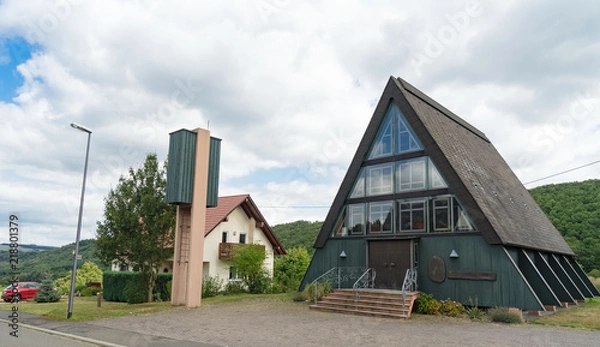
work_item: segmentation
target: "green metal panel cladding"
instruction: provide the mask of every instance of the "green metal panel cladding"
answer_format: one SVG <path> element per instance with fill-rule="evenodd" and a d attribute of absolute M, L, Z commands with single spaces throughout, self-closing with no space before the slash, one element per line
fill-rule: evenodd
<path fill-rule="evenodd" d="M 167 173 L 167 179 L 166 202 L 172 204 L 191 204 L 193 199 L 194 178 L 195 170 L 196 145 L 197 133 L 184 129 L 170 133 Z"/>
<path fill-rule="evenodd" d="M 208 174 L 207 197 L 207 207 L 216 207 L 218 202 L 219 184 L 220 162 L 221 143 L 221 139 L 210 137 L 209 163 Z"/>
<path fill-rule="evenodd" d="M 197 133 L 186 129 L 181 129 L 170 134 L 167 174 L 167 181 L 166 202 L 173 204 L 191 204 L 193 200 L 196 155 Z M 208 173 L 207 192 L 207 207 L 217 207 L 219 179 L 221 139 L 211 137 L 210 140 Z"/>

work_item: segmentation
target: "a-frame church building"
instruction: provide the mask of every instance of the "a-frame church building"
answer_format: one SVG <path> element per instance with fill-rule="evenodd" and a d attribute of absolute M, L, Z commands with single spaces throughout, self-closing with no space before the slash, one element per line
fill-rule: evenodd
<path fill-rule="evenodd" d="M 371 269 L 374 288 L 401 290 L 408 270 L 414 271 L 418 291 L 432 294 L 439 299 L 449 298 L 467 305 L 475 303 L 483 307 L 501 306 L 543 311 L 575 303 L 600 294 L 577 263 L 573 252 L 483 132 L 477 129 L 402 79 L 391 77 L 386 87 L 329 211 L 315 244 L 316 251 L 302 283 L 301 288 L 327 272 L 340 275 L 332 281 L 333 286 L 350 288 L 367 269 Z"/>

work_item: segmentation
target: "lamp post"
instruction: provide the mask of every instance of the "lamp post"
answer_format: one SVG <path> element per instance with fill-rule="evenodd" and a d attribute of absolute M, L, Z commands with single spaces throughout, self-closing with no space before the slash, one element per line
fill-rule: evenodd
<path fill-rule="evenodd" d="M 88 135 L 84 168 L 83 180 L 81 194 L 79 210 L 78 223 L 76 237 L 75 247 L 73 261 L 73 268 L 72 273 L 70 290 L 68 308 L 67 319 L 71 318 L 72 314 L 72 310 L 75 284 L 76 280 L 77 262 L 79 244 L 82 222 L 82 220 L 84 197 L 86 180 L 88 163 L 89 153 L 91 135 L 92 131 L 84 127 L 75 123 L 71 123 L 72 127 L 87 133 Z"/>

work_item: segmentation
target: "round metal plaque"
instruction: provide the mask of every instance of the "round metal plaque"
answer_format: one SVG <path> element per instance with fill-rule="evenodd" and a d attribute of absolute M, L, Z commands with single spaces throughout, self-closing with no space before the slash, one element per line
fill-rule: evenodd
<path fill-rule="evenodd" d="M 428 264 L 428 270 L 429 278 L 434 282 L 440 283 L 446 280 L 446 268 L 445 263 L 443 259 L 437 256 L 433 256 L 430 260 Z"/>

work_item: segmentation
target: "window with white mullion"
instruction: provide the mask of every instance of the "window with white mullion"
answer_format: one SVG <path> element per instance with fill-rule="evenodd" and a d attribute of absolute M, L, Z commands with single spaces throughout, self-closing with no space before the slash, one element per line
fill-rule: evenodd
<path fill-rule="evenodd" d="M 400 192 L 416 190 L 425 190 L 427 186 L 426 178 L 427 170 L 425 158 L 416 159 L 398 162 L 396 167 L 397 185 L 396 191 Z"/>
<path fill-rule="evenodd" d="M 368 192 L 369 196 L 372 196 L 385 194 L 389 194 L 393 193 L 393 164 L 391 163 L 384 164 L 373 166 L 367 168 L 367 184 Z"/>
<path fill-rule="evenodd" d="M 403 200 L 399 201 L 399 231 L 403 232 L 412 231 L 417 231 L 421 232 L 427 230 L 427 204 L 425 199 L 417 199 L 415 200 Z"/>
<path fill-rule="evenodd" d="M 393 233 L 394 206 L 393 202 L 377 202 L 375 203 L 369 203 L 369 233 Z"/>
<path fill-rule="evenodd" d="M 364 234 L 365 230 L 365 204 L 354 204 L 348 206 L 348 218 L 347 227 L 350 231 L 350 235 L 360 235 Z"/>
<path fill-rule="evenodd" d="M 448 196 L 444 197 L 438 198 L 433 199 L 433 225 L 434 231 L 451 231 L 453 224 L 453 217 L 451 213 L 452 209 L 452 199 Z"/>

